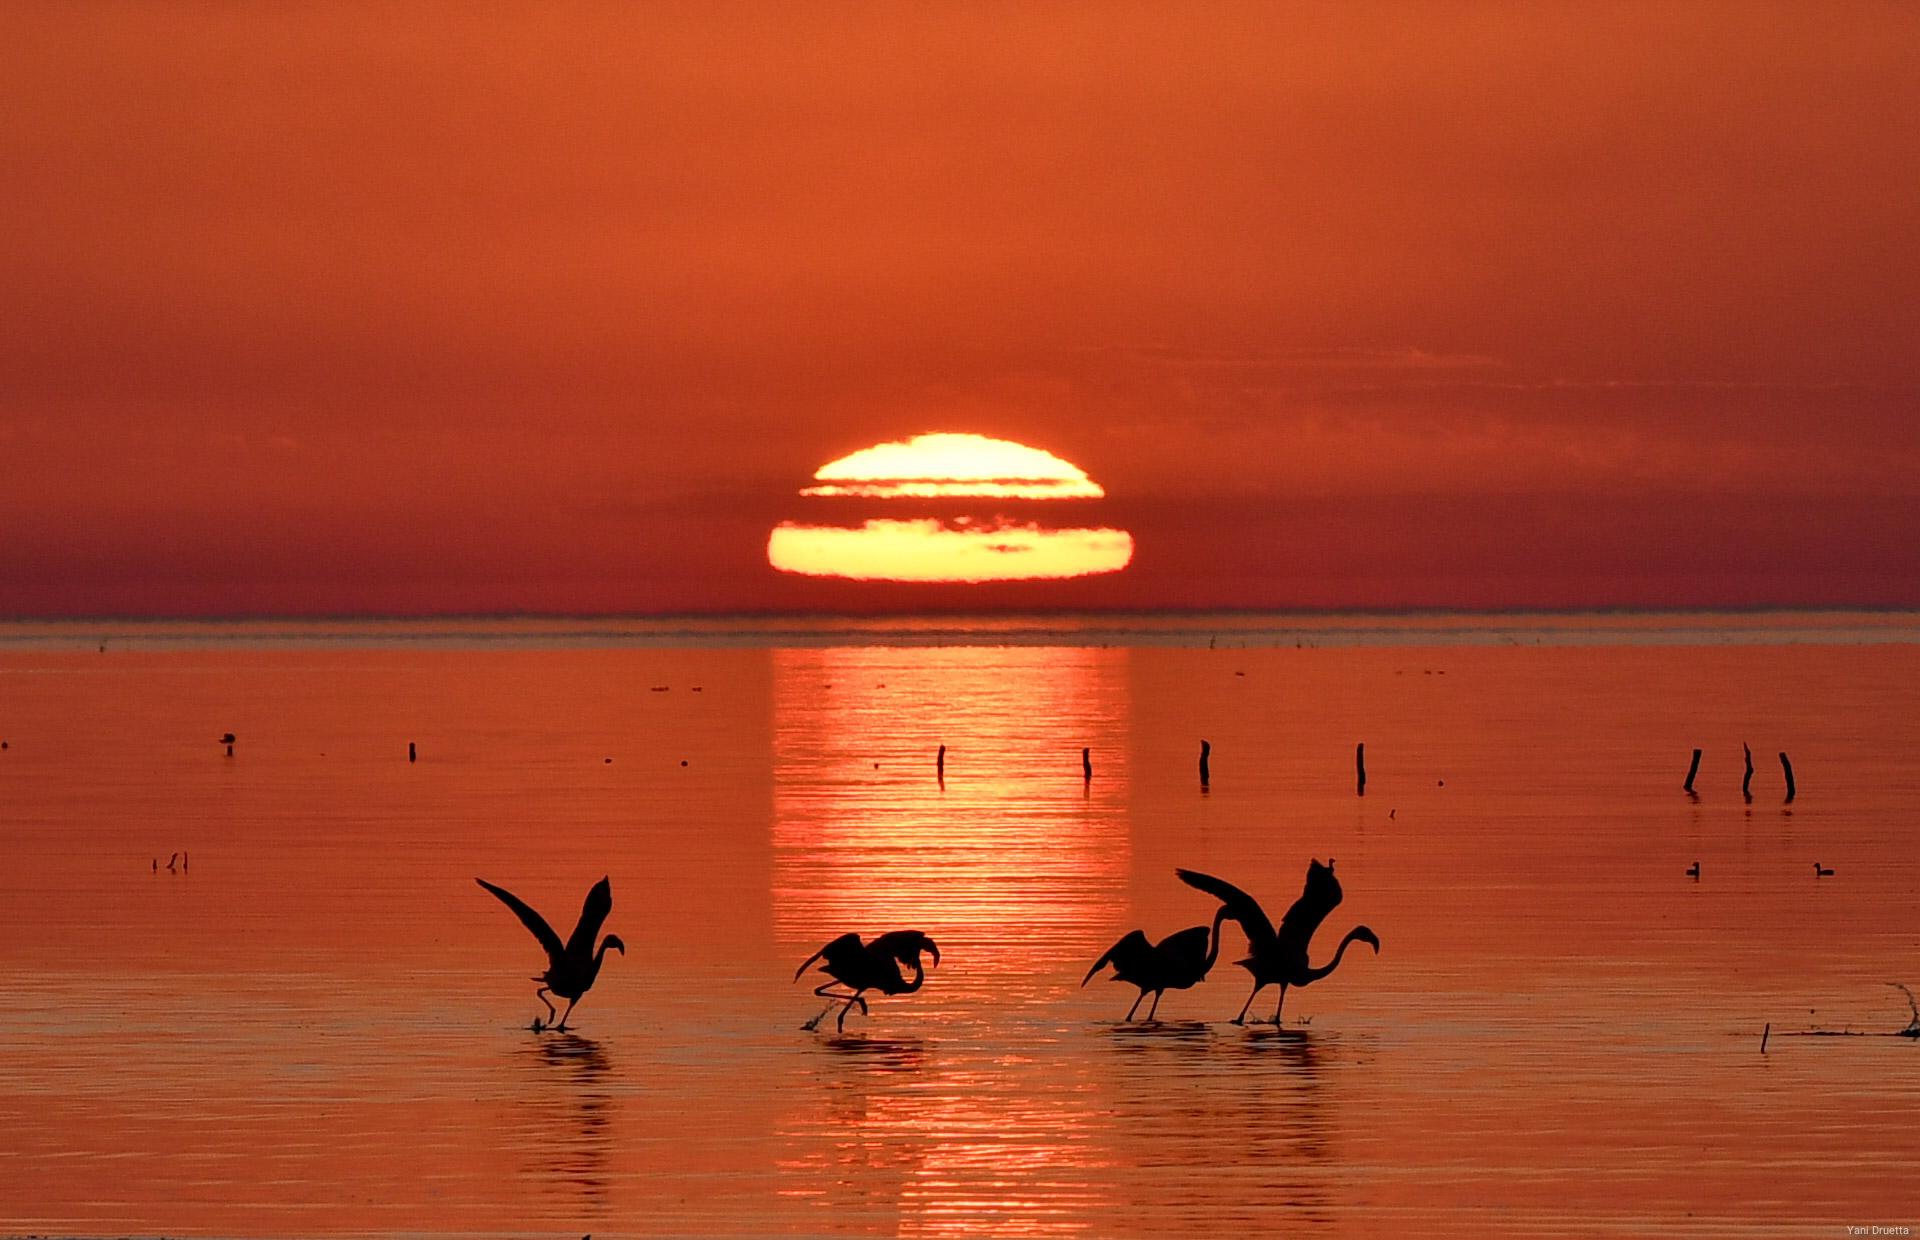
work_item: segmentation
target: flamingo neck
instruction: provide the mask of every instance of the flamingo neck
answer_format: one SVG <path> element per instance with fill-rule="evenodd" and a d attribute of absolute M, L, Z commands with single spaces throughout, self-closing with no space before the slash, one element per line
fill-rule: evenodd
<path fill-rule="evenodd" d="M 1227 917 L 1227 909 L 1223 904 L 1217 913 L 1212 925 L 1210 946 L 1201 972 L 1203 976 L 1210 972 L 1218 957 L 1221 948 L 1222 926 Z"/>
<path fill-rule="evenodd" d="M 920 960 L 916 955 L 913 965 L 913 977 L 905 983 L 904 990 L 900 993 L 911 993 L 921 988 L 924 983 L 925 975 L 923 966 Z"/>
<path fill-rule="evenodd" d="M 1303 984 L 1321 979 L 1330 974 L 1338 967 L 1349 945 L 1360 936 L 1360 928 L 1356 927 L 1343 938 L 1333 959 L 1326 965 L 1317 969 L 1308 968 Z"/>

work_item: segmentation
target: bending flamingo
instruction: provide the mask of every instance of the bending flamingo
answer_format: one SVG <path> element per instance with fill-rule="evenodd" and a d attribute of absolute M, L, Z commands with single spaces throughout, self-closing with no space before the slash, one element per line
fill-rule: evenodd
<path fill-rule="evenodd" d="M 1084 988 L 1104 966 L 1113 965 L 1112 980 L 1137 986 L 1140 993 L 1122 1021 L 1131 1021 L 1141 1001 L 1151 992 L 1154 998 L 1146 1020 L 1155 1020 L 1158 1003 L 1166 989 L 1188 989 L 1206 978 L 1220 951 L 1220 926 L 1229 914 L 1223 904 L 1210 929 L 1204 925 L 1190 927 L 1150 944 L 1142 930 L 1135 929 L 1120 939 L 1096 961 L 1082 982 Z"/>
<path fill-rule="evenodd" d="M 929 952 L 936 967 L 941 955 L 935 942 L 917 929 L 887 932 L 864 944 L 856 933 L 844 934 L 826 944 L 795 971 L 796 982 L 813 962 L 825 958 L 820 970 L 834 980 L 815 988 L 814 993 L 832 1002 L 802 1028 L 813 1032 L 837 1001 L 841 1006 L 836 1028 L 843 1033 L 846 1015 L 857 1004 L 864 1016 L 870 1013 L 863 993 L 871 989 L 889 995 L 913 993 L 923 985 L 925 976 L 920 954 Z M 914 973 L 910 980 L 902 976 L 900 964 L 910 965 Z M 835 991 L 836 984 L 846 990 Z"/>

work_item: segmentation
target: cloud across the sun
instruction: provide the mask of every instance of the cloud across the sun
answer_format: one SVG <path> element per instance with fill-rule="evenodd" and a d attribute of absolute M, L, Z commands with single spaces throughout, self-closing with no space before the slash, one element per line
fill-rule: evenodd
<path fill-rule="evenodd" d="M 965 433 L 929 433 L 860 450 L 822 466 L 800 496 L 811 501 L 879 500 L 878 516 L 871 503 L 835 522 L 784 520 L 771 531 L 767 551 L 769 564 L 785 573 L 868 581 L 967 583 L 1071 578 L 1120 571 L 1133 559 L 1133 539 L 1125 530 L 1057 522 L 1043 505 L 1101 499 L 1106 493 L 1079 468 L 1049 452 L 1012 441 Z M 918 510 L 922 505 L 938 501 L 940 513 Z"/>

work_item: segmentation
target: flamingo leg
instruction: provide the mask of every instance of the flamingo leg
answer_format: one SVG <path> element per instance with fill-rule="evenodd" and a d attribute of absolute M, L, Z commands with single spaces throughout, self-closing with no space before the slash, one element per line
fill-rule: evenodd
<path fill-rule="evenodd" d="M 548 1011 L 548 1024 L 552 1025 L 556 1019 L 557 1013 L 553 1006 L 545 997 L 551 992 L 546 986 L 542 986 L 536 993 L 536 997 L 541 1001 Z"/>
<path fill-rule="evenodd" d="M 844 1033 L 844 1019 L 856 1004 L 861 1008 L 863 1015 L 869 1014 L 867 1005 L 860 992 L 856 992 L 848 998 L 841 1010 L 837 1022 L 837 1031 Z"/>
<path fill-rule="evenodd" d="M 558 1023 L 552 1027 L 557 1031 L 566 1031 L 567 1028 L 566 1021 L 578 1000 L 570 998 L 567 1010 L 561 1014 Z"/>
<path fill-rule="evenodd" d="M 1273 1022 L 1277 1028 L 1281 1025 L 1281 1011 L 1287 991 L 1287 984 L 1283 982 L 1280 986 L 1280 992 L 1279 1001 L 1276 1005 Z"/>
<path fill-rule="evenodd" d="M 1143 989 L 1139 993 L 1136 999 L 1126 1015 L 1123 1019 L 1123 1023 L 1132 1021 L 1136 1012 L 1140 1002 L 1144 999 L 1147 992 Z"/>
<path fill-rule="evenodd" d="M 1247 1010 L 1250 1008 L 1252 1001 L 1265 984 L 1256 982 L 1253 990 L 1250 994 L 1240 1013 L 1231 1023 L 1244 1024 Z"/>
<path fill-rule="evenodd" d="M 814 989 L 813 993 L 832 1001 L 829 1005 L 807 1023 L 802 1026 L 803 1030 L 811 1032 L 816 1030 L 821 1020 L 833 1010 L 834 1003 L 841 1003 L 851 1007 L 853 1003 L 858 1003 L 864 1014 L 868 1014 L 867 1005 L 858 991 L 849 994 L 834 990 L 835 983 L 830 982 Z M 841 1020 L 843 1026 L 845 1011 L 843 1007 Z"/>
<path fill-rule="evenodd" d="M 1147 1018 L 1148 1022 L 1156 1019 L 1157 1007 L 1158 1003 L 1164 992 L 1162 991 L 1154 991 L 1154 999 Z"/>

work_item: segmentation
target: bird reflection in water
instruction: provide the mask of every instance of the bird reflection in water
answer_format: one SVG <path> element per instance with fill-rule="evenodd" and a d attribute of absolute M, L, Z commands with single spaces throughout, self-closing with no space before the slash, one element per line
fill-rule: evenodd
<path fill-rule="evenodd" d="M 1106 1076 L 1115 1131 L 1156 1133 L 1151 1149 L 1156 1183 L 1163 1184 L 1170 1168 L 1188 1172 L 1196 1185 L 1219 1175 L 1221 1141 L 1234 1143 L 1238 1166 L 1260 1168 L 1258 1181 L 1241 1181 L 1234 1190 L 1248 1216 L 1271 1219 L 1276 1210 L 1305 1223 L 1334 1222 L 1338 1190 L 1335 1125 L 1340 1109 L 1331 1089 L 1341 1046 L 1304 1031 L 1273 1029 L 1244 1034 L 1197 1022 L 1171 1022 L 1155 1026 L 1118 1027 L 1107 1045 L 1122 1067 Z M 1146 1177 L 1115 1176 L 1115 1204 L 1151 1211 L 1162 1203 L 1149 1193 Z M 1126 1168 L 1140 1153 L 1130 1146 L 1112 1150 L 1113 1163 Z"/>
<path fill-rule="evenodd" d="M 810 1106 L 794 1115 L 788 1137 L 797 1155 L 782 1156 L 781 1167 L 790 1174 L 781 1190 L 783 1197 L 819 1208 L 848 1223 L 857 1219 L 885 1230 L 898 1230 L 902 1198 L 910 1181 L 923 1171 L 931 1138 L 914 1124 L 928 1051 L 923 1039 L 841 1035 L 815 1044 L 828 1056 L 806 1062 L 803 1090 Z"/>
<path fill-rule="evenodd" d="M 611 1119 L 615 1108 L 609 1055 L 599 1042 L 570 1033 L 526 1042 L 520 1053 L 532 1070 L 519 1145 L 531 1157 L 533 1178 L 558 1191 L 576 1192 L 594 1209 L 605 1206 L 609 1182 L 608 1164 L 612 1150 Z"/>

